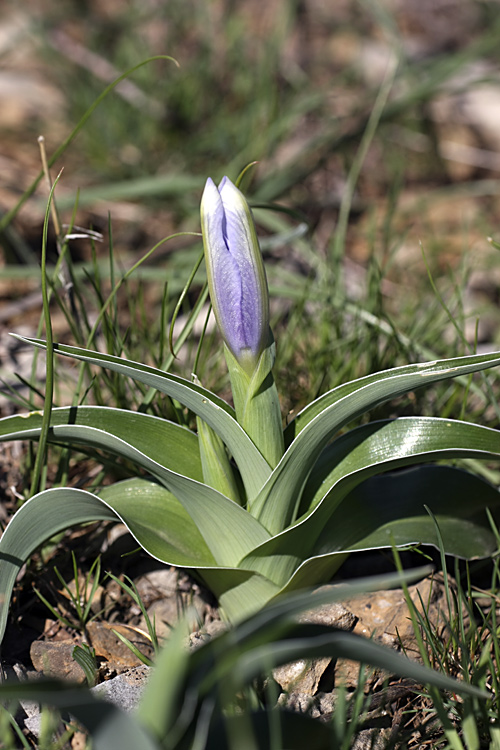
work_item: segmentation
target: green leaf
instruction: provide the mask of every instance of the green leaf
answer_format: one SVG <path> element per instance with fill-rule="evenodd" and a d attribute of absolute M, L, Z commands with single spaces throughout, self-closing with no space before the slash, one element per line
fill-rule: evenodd
<path fill-rule="evenodd" d="M 334 602 L 341 602 L 363 593 L 399 587 L 404 583 L 409 583 L 420 580 L 432 572 L 432 567 L 428 565 L 402 572 L 393 572 L 368 576 L 349 581 L 326 585 L 314 591 L 310 588 L 275 598 L 266 608 L 256 612 L 248 622 L 238 624 L 238 627 L 231 631 L 231 638 L 238 642 L 258 644 L 263 643 L 270 639 L 270 632 L 275 639 L 283 637 L 288 632 L 290 625 L 296 623 L 299 615 L 303 612 Z"/>
<path fill-rule="evenodd" d="M 99 497 L 115 511 L 141 546 L 153 557 L 169 564 L 188 568 L 218 566 L 198 529 L 180 502 L 164 487 L 152 481 L 136 478 L 117 483 L 102 489 Z"/>
<path fill-rule="evenodd" d="M 324 500 L 328 507 L 323 510 L 330 514 L 351 488 L 371 475 L 416 463 L 453 458 L 500 459 L 500 431 L 467 422 L 430 417 L 402 417 L 392 420 L 379 420 L 356 428 L 343 435 L 324 449 L 305 488 L 301 503 L 302 513 L 308 513 Z"/>
<path fill-rule="evenodd" d="M 56 439 L 59 435 L 65 435 L 75 441 L 105 449 L 134 461 L 157 477 L 179 500 L 193 520 L 209 548 L 218 565 L 236 566 L 239 560 L 257 545 L 269 538 L 269 534 L 246 510 L 211 487 L 174 472 L 150 459 L 125 441 L 93 428 L 82 426 L 57 426 L 51 429 Z M 220 533 L 223 524 L 224 534 Z"/>
<path fill-rule="evenodd" d="M 251 552 L 240 564 L 243 568 L 254 568 L 282 585 L 307 558 L 332 552 L 345 555 L 350 548 L 350 531 L 356 534 L 369 518 L 381 523 L 387 503 L 383 494 L 371 498 L 371 504 L 365 508 L 354 510 L 352 490 L 372 475 L 428 459 L 474 456 L 499 458 L 500 450 L 500 432 L 479 425 L 427 417 L 409 417 L 387 422 L 376 422 L 359 428 L 340 438 L 327 450 L 327 456 L 338 459 L 338 463 L 325 480 L 325 489 L 330 488 L 314 510 L 291 527 Z M 465 521 L 479 507 L 484 510 L 483 498 L 487 498 L 492 510 L 498 505 L 500 497 L 494 488 L 471 474 L 460 472 L 464 481 L 458 483 L 457 491 L 464 502 L 455 508 L 450 488 L 446 485 L 435 488 L 428 484 L 423 495 L 414 495 L 411 480 L 407 479 L 407 487 L 398 489 L 406 497 L 412 499 L 410 519 L 416 515 L 423 516 L 425 536 L 404 535 L 395 542 L 402 545 L 417 542 L 434 543 L 435 537 L 423 507 L 425 501 L 434 512 L 433 502 L 439 503 L 456 516 L 451 521 L 458 534 L 461 523 L 466 531 L 464 540 L 468 546 L 461 553 L 463 557 L 473 557 L 482 554 L 473 543 L 474 536 Z M 407 523 L 408 510 L 401 500 L 396 507 L 391 506 L 392 518 L 399 528 L 415 528 L 415 521 Z M 340 558 L 332 567 L 326 558 L 321 558 L 310 566 L 329 575 L 333 574 L 344 558 Z M 491 542 L 484 548 L 486 556 L 494 540 L 488 526 L 485 534 Z M 474 495 L 463 495 L 463 489 L 472 483 L 475 489 Z M 391 546 L 387 534 L 384 542 L 379 541 L 372 546 Z M 371 543 L 367 538 L 362 545 L 362 549 L 369 549 Z M 448 546 L 445 551 L 450 554 L 458 554 Z M 322 489 L 316 489 L 316 496 L 322 495 Z M 411 477 L 424 476 L 414 472 Z"/>
<path fill-rule="evenodd" d="M 88 687 L 92 687 L 96 684 L 97 666 L 95 653 L 95 649 L 89 647 L 87 643 L 83 643 L 82 646 L 77 645 L 73 648 L 72 655 L 73 658 L 84 671 Z"/>
<path fill-rule="evenodd" d="M 500 352 L 474 355 L 407 365 L 371 374 L 336 387 L 309 404 L 290 422 L 285 430 L 285 439 L 287 447 L 307 425 L 327 408 L 349 396 L 361 390 L 396 378 L 394 394 L 400 395 L 411 390 L 429 385 L 438 381 L 452 377 L 462 376 L 472 372 L 476 372 L 500 365 Z M 373 403 L 381 403 L 393 395 L 385 396 L 386 387 L 382 385 L 381 398 Z M 406 385 L 408 378 L 414 385 Z M 370 389 L 369 396 L 373 393 Z M 393 386 L 389 383 L 389 389 Z"/>
<path fill-rule="evenodd" d="M 159 740 L 170 732 L 177 717 L 179 703 L 182 703 L 185 676 L 187 672 L 190 658 L 189 649 L 185 647 L 186 631 L 186 623 L 182 621 L 173 629 L 159 655 L 154 669 L 150 674 L 140 701 L 136 711 L 136 715 L 143 725 L 148 727 L 151 732 Z"/>
<path fill-rule="evenodd" d="M 368 478 L 384 472 L 431 460 L 472 457 L 500 459 L 500 432 L 470 423 L 436 418 L 410 417 L 371 423 L 356 429 L 338 439 L 326 451 L 334 466 L 316 496 L 323 495 L 322 499 L 310 515 L 304 519 L 303 536 L 311 545 L 310 549 L 316 549 L 327 528 L 336 528 L 340 522 L 340 517 L 346 518 L 345 508 L 350 507 L 347 497 L 355 487 Z M 429 488 L 427 497 L 420 500 L 419 512 L 423 512 L 423 502 L 430 502 L 435 495 L 446 495 L 444 502 L 448 502 L 453 493 L 445 487 L 436 492 Z M 489 492 L 490 485 L 483 483 L 479 488 L 497 504 L 499 498 Z M 404 506 L 400 505 L 399 518 L 405 520 Z M 357 517 L 353 516 L 358 528 L 364 524 Z M 478 553 L 472 551 L 463 555 L 470 558 Z M 376 506 L 373 512 L 378 513 Z M 344 549 L 349 545 L 347 540 Z M 384 497 L 380 502 L 384 505 Z"/>
<path fill-rule="evenodd" d="M 500 494 L 497 489 L 479 477 L 457 468 L 444 466 L 423 466 L 372 478 L 355 488 L 343 501 L 354 510 L 357 529 L 353 519 L 346 524 L 341 520 L 346 517 L 341 504 L 316 542 L 316 549 L 324 549 L 325 542 L 328 546 L 351 551 L 375 547 L 390 546 L 393 542 L 399 546 L 415 542 L 438 546 L 434 523 L 424 508 L 424 504 L 428 506 L 436 518 L 443 540 L 445 552 L 463 558 L 480 558 L 490 556 L 497 548 L 497 543 L 484 509 L 489 508 L 494 518 L 498 519 L 500 507 Z"/>
<path fill-rule="evenodd" d="M 229 738 L 246 738 L 246 750 L 272 750 L 277 747 L 289 750 L 302 750 L 306 747 L 310 750 L 339 750 L 340 746 L 335 739 L 330 725 L 308 715 L 287 710 L 286 709 L 253 710 L 247 709 L 244 713 L 220 716 L 212 723 L 204 750 L 233 750 L 235 746 Z"/>
<path fill-rule="evenodd" d="M 29 556 L 44 542 L 58 532 L 82 523 L 99 520 L 122 521 L 143 548 L 152 556 L 165 563 L 202 570 L 213 568 L 217 570 L 214 582 L 215 593 L 220 594 L 223 607 L 225 587 L 234 588 L 238 607 L 241 601 L 247 607 L 248 602 L 243 595 L 238 597 L 239 587 L 250 578 L 257 582 L 254 593 L 258 598 L 250 598 L 253 607 L 265 604 L 261 592 L 266 580 L 252 571 L 233 571 L 223 568 L 219 570 L 219 563 L 211 552 L 202 535 L 179 501 L 162 486 L 140 479 L 133 479 L 104 488 L 100 498 L 84 490 L 57 488 L 40 493 L 24 504 L 11 520 L 0 541 L 0 642 L 3 636 L 12 589 L 18 572 Z M 251 527 L 240 532 L 224 516 L 224 530 L 228 528 L 228 544 L 247 544 L 246 537 L 252 536 Z M 252 527 L 256 522 L 245 511 L 233 504 Z M 215 516 L 211 524 L 218 529 L 220 538 L 221 522 Z M 272 587 L 267 599 L 277 592 L 276 586 L 268 584 Z M 226 534 L 220 540 L 221 548 L 226 542 Z M 247 595 L 253 595 L 248 585 L 245 590 Z M 209 518 L 213 515 L 208 511 L 204 514 Z"/>
<path fill-rule="evenodd" d="M 135 644 L 118 631 L 113 629 L 114 634 L 131 652 L 141 663 L 149 667 L 153 667 L 153 661 L 147 656 L 140 651 Z"/>
<path fill-rule="evenodd" d="M 54 344 L 55 353 L 94 364 L 130 377 L 171 396 L 186 406 L 210 425 L 226 444 L 239 468 L 249 501 L 255 497 L 270 474 L 271 469 L 262 455 L 234 418 L 234 411 L 225 401 L 203 387 L 178 376 L 138 363 L 115 356 L 61 344 Z M 47 348 L 42 340 L 25 338 L 15 335 L 18 339 L 43 349 Z"/>
<path fill-rule="evenodd" d="M 304 560 L 317 554 L 319 539 L 324 539 L 325 528 L 332 529 L 338 521 L 329 523 L 333 517 L 343 519 L 341 526 L 345 527 L 346 520 L 358 529 L 360 522 L 356 515 L 352 514 L 347 497 L 354 487 L 375 474 L 430 460 L 471 457 L 499 459 L 500 455 L 500 432 L 471 423 L 435 418 L 411 417 L 375 422 L 359 427 L 340 437 L 324 450 L 305 490 L 304 497 L 308 515 L 304 516 L 293 526 L 249 554 L 240 564 L 243 568 L 254 568 L 278 584 L 283 585 Z M 322 557 L 309 567 L 310 573 L 315 570 L 313 580 L 317 581 L 334 573 L 344 558 L 339 558 L 335 561 Z M 339 544 L 335 551 L 345 553 L 349 546 L 334 534 Z M 470 558 L 478 553 L 472 551 L 463 555 Z M 399 516 L 404 521 L 404 514 L 401 509 Z M 416 540 L 407 538 L 405 544 Z M 419 508 L 423 512 L 423 501 Z M 371 512 L 378 513 L 377 507 Z"/>
<path fill-rule="evenodd" d="M 10 599 L 15 580 L 22 566 L 31 554 L 48 539 L 69 527 L 88 522 L 103 520 L 119 520 L 116 514 L 93 495 L 83 490 L 60 488 L 42 492 L 27 501 L 11 519 L 0 540 L 0 643 L 4 634 Z"/>
<path fill-rule="evenodd" d="M 238 623 L 222 635 L 215 637 L 195 651 L 188 652 L 179 647 L 184 636 L 182 628 L 177 628 L 161 654 L 147 686 L 138 711 L 141 721 L 152 728 L 156 737 L 164 739 L 172 746 L 190 746 L 198 725 L 205 722 L 205 709 L 211 704 L 214 723 L 210 724 L 208 744 L 221 739 L 218 723 L 221 715 L 225 716 L 226 700 L 230 702 L 242 687 L 269 669 L 269 665 L 281 663 L 284 658 L 302 658 L 300 654 L 316 646 L 318 635 L 327 634 L 337 641 L 335 629 L 313 627 L 297 624 L 297 616 L 304 611 L 353 596 L 357 593 L 399 586 L 404 581 L 420 579 L 429 573 L 428 567 L 402 574 L 388 574 L 322 588 L 314 593 L 310 590 L 276 600 L 250 618 Z M 356 637 L 345 646 L 334 643 L 332 654 L 347 649 L 363 658 L 365 641 Z M 395 671 L 406 675 L 415 665 L 399 655 Z M 391 660 L 392 652 L 379 647 L 375 656 L 375 664 L 385 655 Z M 462 685 L 444 677 L 448 689 L 460 690 Z M 437 676 L 432 672 L 419 671 L 418 677 L 423 676 L 431 682 Z M 274 649 L 277 645 L 277 654 L 264 663 Z M 473 688 L 476 695 L 486 696 L 477 689 Z M 385 659 L 383 666 L 390 669 L 391 665 Z M 162 703 L 161 696 L 163 691 L 167 691 Z M 329 645 L 324 644 L 326 656 Z M 163 711 L 157 710 L 163 704 Z"/>
<path fill-rule="evenodd" d="M 245 360 L 239 361 L 225 343 L 224 353 L 229 372 L 233 399 L 238 422 L 259 448 L 269 464 L 273 468 L 278 464 L 284 453 L 284 441 L 279 397 L 272 371 L 274 366 L 276 346 L 271 334 L 271 341 L 261 353 L 255 365 L 250 366 Z"/>
<path fill-rule="evenodd" d="M 201 472 L 196 436 L 185 429 L 159 419 L 124 411 L 95 407 L 84 407 L 80 409 L 55 409 L 50 435 L 53 440 L 90 445 L 129 459 L 156 476 L 185 503 L 188 512 L 194 513 L 200 533 L 207 537 L 213 553 L 218 559 L 219 564 L 227 563 L 230 558 L 235 564 L 242 555 L 245 548 L 249 549 L 255 540 L 264 541 L 268 536 L 255 521 L 241 508 L 213 489 L 169 469 L 168 465 L 177 467 L 176 437 L 179 445 L 179 467 L 189 463 L 188 451 L 194 445 L 196 452 L 189 471 Z M 0 428 L 5 440 L 13 437 L 32 438 L 39 434 L 40 414 L 34 413 L 25 417 L 17 417 L 0 420 Z M 220 519 L 221 515 L 232 527 L 233 532 L 222 538 L 220 534 Z M 130 436 L 148 451 L 148 456 L 119 436 Z M 113 433 L 89 425 L 95 424 L 112 429 Z M 163 464 L 153 460 L 152 456 L 157 455 Z M 162 443 L 164 434 L 171 439 Z"/>
<path fill-rule="evenodd" d="M 295 520 L 302 489 L 321 451 L 341 427 L 366 411 L 385 401 L 417 388 L 430 385 L 438 381 L 500 365 L 500 356 L 498 352 L 493 354 L 462 357 L 401 367 L 365 377 L 338 387 L 315 401 L 297 417 L 287 431 L 288 441 L 296 436 L 254 503 L 252 512 L 272 534 L 277 534 Z"/>
<path fill-rule="evenodd" d="M 201 464 L 203 473 L 203 482 L 217 490 L 227 497 L 241 505 L 242 501 L 237 482 L 234 468 L 227 453 L 226 448 L 220 437 L 216 434 L 214 430 L 197 416 L 197 426 Z"/>
<path fill-rule="evenodd" d="M 127 442 L 107 432 L 83 425 L 62 425 L 54 425 L 50 430 L 51 439 L 96 447 L 131 460 L 155 476 L 178 498 L 192 518 L 219 565 L 235 566 L 241 558 L 254 547 L 267 539 L 269 535 L 261 525 L 240 506 L 210 487 L 175 472 L 156 462 Z M 221 525 L 223 521 L 226 533 L 221 536 Z"/>
<path fill-rule="evenodd" d="M 280 586 L 256 571 L 239 568 L 235 569 L 219 569 L 199 571 L 207 585 L 215 594 L 229 620 L 234 623 L 238 622 L 260 610 L 280 593 Z M 272 604 L 272 610 L 267 606 L 262 613 L 262 626 L 267 630 L 272 616 L 279 618 L 292 611 L 298 613 L 305 608 L 303 598 L 306 594 L 300 594 L 281 602 Z M 393 574 L 358 581 L 352 584 L 354 594 L 358 591 L 376 590 L 376 588 L 389 587 L 401 582 L 401 577 L 396 579 Z M 325 602 L 336 601 L 347 595 L 341 585 L 336 600 L 332 591 L 315 592 L 314 597 L 328 596 Z M 328 575 L 309 581 L 304 580 L 303 587 L 307 587 L 318 581 L 323 582 L 328 579 Z M 407 576 L 416 577 L 415 570 L 405 574 L 405 581 Z M 424 575 L 430 570 L 426 569 L 423 573 L 420 569 L 420 575 Z"/>
<path fill-rule="evenodd" d="M 299 565 L 282 591 L 293 590 L 309 584 L 311 578 L 316 579 L 331 562 L 330 574 L 334 573 L 348 554 L 369 549 L 422 543 L 438 547 L 434 522 L 424 508 L 425 503 L 436 517 L 446 553 L 469 559 L 491 556 L 497 549 L 497 543 L 484 509 L 489 508 L 496 520 L 500 520 L 500 492 L 481 478 L 457 468 L 444 466 L 422 466 L 370 478 L 351 491 L 333 514 L 316 541 L 312 556 Z M 282 551 L 290 550 L 307 531 L 300 524 L 281 538 Z"/>
<path fill-rule="evenodd" d="M 216 597 L 227 618 L 232 622 L 238 622 L 262 608 L 265 604 L 279 593 L 280 587 L 259 572 L 239 568 L 220 568 L 200 571 L 201 576 Z"/>
<path fill-rule="evenodd" d="M 153 460 L 165 467 L 198 481 L 202 481 L 202 475 L 197 436 L 186 428 L 174 423 L 148 414 L 101 406 L 55 407 L 51 414 L 51 426 L 72 425 L 92 427 L 125 440 L 133 439 L 134 447 Z M 17 415 L 0 419 L 0 441 L 16 439 L 37 439 L 42 425 L 42 413 L 38 411 L 21 416 Z M 65 441 L 71 443 L 71 437 L 66 437 Z M 59 440 L 65 439 L 60 435 Z"/>

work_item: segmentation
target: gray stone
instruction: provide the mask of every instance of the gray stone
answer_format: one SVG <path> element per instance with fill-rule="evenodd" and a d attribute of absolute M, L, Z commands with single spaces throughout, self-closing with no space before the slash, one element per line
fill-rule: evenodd
<path fill-rule="evenodd" d="M 351 750 L 386 750 L 390 735 L 390 730 L 387 728 L 373 728 L 360 731 L 355 737 L 352 746 Z"/>
<path fill-rule="evenodd" d="M 323 674 L 331 661 L 329 657 L 310 660 L 300 660 L 275 668 L 272 673 L 275 680 L 285 692 L 290 693 L 292 690 L 294 694 L 303 694 L 310 697 L 316 694 L 320 680 Z"/>
<path fill-rule="evenodd" d="M 288 696 L 287 706 L 294 696 L 301 695 L 314 696 L 317 692 L 320 681 L 331 661 L 330 657 L 325 657 L 307 661 L 301 660 L 278 667 L 273 670 L 273 678 L 285 692 L 289 693 L 293 691 L 293 695 Z M 304 612 L 299 618 L 300 623 L 310 623 L 328 626 L 350 631 L 355 627 L 358 618 L 341 603 L 335 602 Z M 318 590 L 328 589 L 330 587 L 322 587 Z M 292 708 L 298 709 L 290 704 Z"/>
<path fill-rule="evenodd" d="M 112 703 L 124 711 L 131 711 L 137 706 L 143 691 L 150 671 L 149 667 L 142 665 L 103 683 L 91 689 L 92 693 L 97 697 Z M 35 703 L 23 701 L 21 705 L 25 713 L 22 722 L 27 730 L 35 737 L 39 737 L 41 720 L 39 706 Z"/>
<path fill-rule="evenodd" d="M 213 621 L 206 623 L 201 630 L 198 630 L 190 634 L 187 645 L 190 649 L 194 650 L 202 646 L 213 638 L 226 632 L 228 627 L 227 624 L 219 620 L 213 620 Z"/>
<path fill-rule="evenodd" d="M 131 711 L 137 706 L 145 686 L 151 668 L 143 665 L 121 674 L 93 688 L 91 692 L 98 697 L 108 701 L 125 711 Z"/>
<path fill-rule="evenodd" d="M 300 623 L 311 623 L 332 626 L 349 631 L 353 629 L 358 619 L 352 611 L 339 602 L 333 602 L 303 613 L 299 618 Z M 326 590 L 330 587 L 320 587 L 318 591 Z"/>

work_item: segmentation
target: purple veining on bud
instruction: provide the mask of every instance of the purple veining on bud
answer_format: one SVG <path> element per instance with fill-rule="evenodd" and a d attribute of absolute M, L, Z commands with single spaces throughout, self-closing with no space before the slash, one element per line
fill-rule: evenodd
<path fill-rule="evenodd" d="M 267 344 L 269 333 L 269 300 L 264 265 L 251 212 L 243 193 L 225 176 L 218 188 L 211 179 L 207 180 L 201 203 L 201 221 L 208 280 L 211 299 L 218 326 L 227 345 L 238 360 L 242 361 L 249 357 L 255 361 Z"/>

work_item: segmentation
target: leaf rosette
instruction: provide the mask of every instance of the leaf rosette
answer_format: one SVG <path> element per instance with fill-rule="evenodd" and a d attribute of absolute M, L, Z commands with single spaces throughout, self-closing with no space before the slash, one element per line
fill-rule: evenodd
<path fill-rule="evenodd" d="M 437 545 L 436 524 L 425 508 L 429 507 L 437 522 L 446 553 L 468 558 L 492 555 L 498 545 L 487 518 L 486 508 L 500 520 L 500 496 L 496 488 L 477 475 L 440 463 L 444 458 L 500 459 L 500 433 L 487 427 L 456 420 L 427 417 L 408 417 L 374 422 L 340 433 L 348 424 L 373 407 L 415 389 L 500 365 L 500 352 L 402 366 L 342 384 L 308 405 L 283 431 L 272 370 L 275 346 L 269 331 L 267 286 L 250 209 L 238 189 L 226 180 L 217 189 L 210 180 L 203 200 L 202 223 L 212 297 L 224 339 L 236 409 L 196 382 L 120 357 L 62 344 L 53 344 L 53 353 L 110 370 L 170 396 L 197 416 L 199 431 L 195 433 L 178 424 L 148 414 L 101 406 L 52 407 L 46 440 L 73 446 L 87 446 L 127 460 L 148 474 L 104 487 L 97 495 L 80 489 L 56 488 L 37 493 L 16 512 L 0 539 L 0 639 L 4 631 L 12 588 L 19 569 L 38 546 L 59 531 L 89 521 L 120 521 L 151 556 L 165 563 L 196 570 L 218 599 L 226 618 L 233 622 L 240 621 L 283 593 L 329 580 L 347 556 L 364 550 L 421 543 Z M 45 430 L 41 411 L 0 419 L 0 440 L 39 440 Z M 246 280 L 249 286 L 236 300 L 223 298 Z M 45 342 L 27 337 L 24 341 L 43 350 Z M 252 297 L 256 307 L 255 319 L 248 312 Z M 220 271 L 224 263 L 231 264 L 227 274 Z"/>

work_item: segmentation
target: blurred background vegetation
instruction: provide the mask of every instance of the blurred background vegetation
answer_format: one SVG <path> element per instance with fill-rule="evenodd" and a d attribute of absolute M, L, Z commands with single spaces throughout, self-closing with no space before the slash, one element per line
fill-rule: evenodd
<path fill-rule="evenodd" d="M 0 378 L 9 380 L 13 365 L 21 369 L 18 352 L 3 334 L 10 330 L 33 334 L 40 318 L 38 261 L 47 190 L 44 180 L 20 208 L 17 203 L 41 171 L 37 137 L 43 133 L 50 159 L 110 82 L 149 56 L 170 55 L 180 66 L 159 58 L 139 68 L 101 102 L 51 168 L 53 177 L 64 167 L 56 195 L 62 222 L 91 228 L 104 234 L 102 243 L 77 238 L 70 243 L 71 261 L 102 281 L 101 297 L 108 291 L 110 239 L 117 274 L 122 273 L 168 233 L 199 230 L 198 202 L 207 176 L 235 178 L 250 161 L 259 162 L 243 181 L 256 213 L 275 300 L 273 308 L 278 341 L 278 371 L 286 412 L 344 379 L 396 364 L 500 346 L 497 301 L 500 282 L 497 254 L 486 238 L 498 236 L 500 151 L 499 0 L 281 0 L 87 0 L 3 2 L 0 20 L 0 204 L 3 253 L 0 271 Z M 182 237 L 159 248 L 120 291 L 116 317 L 131 357 L 158 361 L 158 339 L 200 248 Z M 449 385 L 437 405 L 443 415 L 463 411 L 462 395 Z M 207 355 L 203 361 L 206 385 L 221 388 L 219 362 Z M 54 326 L 59 339 L 72 340 L 66 319 L 54 308 Z M 89 310 L 100 303 L 87 276 L 81 291 Z M 435 412 L 435 397 L 430 405 L 409 399 L 403 409 Z M 188 373 L 194 349 L 179 364 Z M 162 315 L 165 282 L 171 295 Z M 260 208 L 278 203 L 286 212 Z M 58 255 L 52 236 L 51 260 Z"/>

